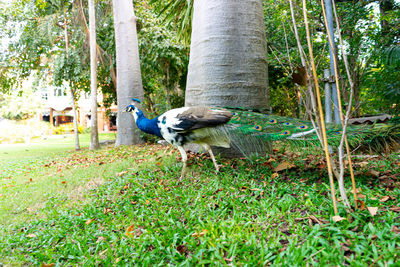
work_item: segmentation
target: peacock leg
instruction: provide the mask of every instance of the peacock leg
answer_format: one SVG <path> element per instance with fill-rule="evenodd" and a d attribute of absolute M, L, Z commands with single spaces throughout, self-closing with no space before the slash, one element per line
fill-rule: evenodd
<path fill-rule="evenodd" d="M 207 143 L 202 143 L 202 145 L 207 151 L 210 155 L 211 158 L 213 162 L 217 173 L 219 172 L 219 167 L 213 153 L 211 148 L 210 145 L 206 144 Z"/>
<path fill-rule="evenodd" d="M 178 150 L 180 151 L 182 158 L 183 165 L 181 175 L 179 179 L 180 181 L 184 178 L 186 170 L 187 160 L 187 156 L 186 152 L 183 147 L 179 146 L 178 145 Z"/>

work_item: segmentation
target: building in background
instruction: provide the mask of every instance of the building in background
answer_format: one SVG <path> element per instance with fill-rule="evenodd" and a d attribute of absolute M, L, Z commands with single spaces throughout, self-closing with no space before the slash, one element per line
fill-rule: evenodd
<path fill-rule="evenodd" d="M 48 86 L 40 90 L 42 102 L 42 110 L 39 118 L 44 121 L 48 121 L 52 125 L 56 127 L 73 123 L 73 112 L 70 91 L 66 86 L 58 87 Z M 100 105 L 97 110 L 98 114 L 98 128 L 99 132 L 105 132 L 116 131 L 116 122 L 117 106 L 113 105 L 107 110 L 104 106 Z M 90 112 L 91 105 L 90 96 L 86 93 L 82 92 L 76 104 L 77 111 L 78 123 L 86 128 L 90 127 L 91 111 Z M 98 102 L 101 104 L 103 100 L 103 96 L 100 92 L 98 96 Z"/>

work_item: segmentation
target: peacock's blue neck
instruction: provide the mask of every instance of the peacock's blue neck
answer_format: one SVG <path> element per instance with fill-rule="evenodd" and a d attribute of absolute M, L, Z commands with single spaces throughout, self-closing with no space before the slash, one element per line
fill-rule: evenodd
<path fill-rule="evenodd" d="M 162 136 L 159 128 L 157 125 L 157 121 L 158 117 L 155 118 L 150 120 L 151 119 L 146 118 L 142 112 L 140 112 L 136 121 L 137 127 L 144 132 L 155 135 L 162 138 Z"/>

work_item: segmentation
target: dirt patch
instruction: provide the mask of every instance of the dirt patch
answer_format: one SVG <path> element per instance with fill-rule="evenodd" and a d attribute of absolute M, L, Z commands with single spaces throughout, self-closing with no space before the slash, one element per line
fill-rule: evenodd
<path fill-rule="evenodd" d="M 104 183 L 104 180 L 102 179 L 95 179 L 86 183 L 85 185 L 77 187 L 77 188 L 68 193 L 68 197 L 71 201 L 71 203 L 75 203 L 79 201 L 84 201 L 89 191 L 98 187 Z"/>

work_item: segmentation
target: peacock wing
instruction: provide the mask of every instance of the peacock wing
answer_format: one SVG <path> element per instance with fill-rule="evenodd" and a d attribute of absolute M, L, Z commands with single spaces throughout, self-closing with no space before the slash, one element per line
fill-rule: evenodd
<path fill-rule="evenodd" d="M 223 109 L 216 109 L 208 107 L 198 106 L 190 107 L 181 113 L 177 114 L 177 122 L 174 126 L 175 129 L 182 129 L 184 131 L 199 129 L 209 127 L 213 127 L 227 123 L 231 119 L 233 115 L 229 110 Z"/>

